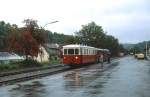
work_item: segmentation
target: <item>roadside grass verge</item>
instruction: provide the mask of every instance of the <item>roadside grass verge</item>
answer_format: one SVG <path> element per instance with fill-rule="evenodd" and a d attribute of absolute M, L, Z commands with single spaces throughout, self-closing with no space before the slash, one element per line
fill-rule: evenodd
<path fill-rule="evenodd" d="M 52 60 L 45 62 L 41 62 L 41 63 L 34 60 L 28 59 L 30 60 L 26 60 L 18 62 L 14 62 L 7 64 L 0 64 L 0 72 L 4 72 L 17 70 L 30 68 L 41 67 L 51 66 L 59 64 L 61 64 L 61 60 Z"/>

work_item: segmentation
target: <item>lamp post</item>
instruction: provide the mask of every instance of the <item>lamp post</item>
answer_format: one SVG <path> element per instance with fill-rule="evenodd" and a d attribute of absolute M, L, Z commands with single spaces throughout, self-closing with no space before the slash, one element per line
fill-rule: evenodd
<path fill-rule="evenodd" d="M 52 24 L 60 21 L 54 21 L 52 22 L 46 23 L 42 28 L 44 29 L 47 25 Z"/>
<path fill-rule="evenodd" d="M 54 22 L 50 22 L 46 23 L 43 27 L 40 28 L 45 31 L 44 29 L 47 25 L 52 24 L 60 21 L 52 21 Z"/>
<path fill-rule="evenodd" d="M 41 28 L 43 29 L 44 31 L 44 29 L 47 25 L 52 24 L 60 21 L 54 21 L 52 22 L 47 23 L 42 27 Z M 41 52 L 40 56 L 41 60 L 42 63 L 42 52 Z M 42 50 L 42 48 L 40 49 Z"/>

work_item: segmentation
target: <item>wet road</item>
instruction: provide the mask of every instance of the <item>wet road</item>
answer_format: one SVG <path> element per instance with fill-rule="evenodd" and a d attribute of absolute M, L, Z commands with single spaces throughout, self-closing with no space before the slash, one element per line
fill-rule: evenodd
<path fill-rule="evenodd" d="M 120 59 L 114 62 L 105 70 L 101 69 L 101 65 L 93 65 L 86 67 L 54 75 L 33 80 L 15 84 L 14 85 L 4 86 L 0 87 L 0 97 L 150 97 L 150 62 L 143 60 L 138 60 L 133 57 L 129 56 Z"/>

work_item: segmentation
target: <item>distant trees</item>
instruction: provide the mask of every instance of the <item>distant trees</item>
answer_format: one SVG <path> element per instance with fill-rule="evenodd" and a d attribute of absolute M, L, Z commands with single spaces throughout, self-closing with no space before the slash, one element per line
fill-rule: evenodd
<path fill-rule="evenodd" d="M 6 46 L 7 38 L 9 35 L 10 34 L 13 32 L 16 32 L 18 29 L 17 25 L 13 24 L 13 25 L 8 24 L 10 23 L 5 23 L 4 21 L 0 21 L 0 51 L 4 51 L 6 49 L 7 45 Z"/>
<path fill-rule="evenodd" d="M 6 23 L 3 21 L 0 22 L 0 50 L 3 51 L 7 48 L 7 50 L 11 52 L 15 52 L 22 55 L 26 55 L 26 58 L 28 58 L 28 56 L 35 57 L 39 54 L 37 53 L 42 53 L 40 49 L 40 46 L 42 46 L 46 43 L 68 44 L 83 44 L 99 48 L 106 48 L 110 50 L 113 55 L 116 55 L 119 51 L 123 51 L 123 47 L 119 44 L 118 39 L 110 35 L 106 35 L 102 27 L 93 22 L 89 23 L 85 25 L 82 25 L 82 28 L 77 32 L 75 32 L 75 36 L 71 35 L 66 35 L 54 32 L 53 34 L 51 31 L 45 30 L 43 28 L 39 27 L 36 20 L 28 19 L 27 19 L 22 22 L 25 24 L 24 27 L 20 28 L 16 25 L 15 24 L 11 25 L 8 23 Z"/>

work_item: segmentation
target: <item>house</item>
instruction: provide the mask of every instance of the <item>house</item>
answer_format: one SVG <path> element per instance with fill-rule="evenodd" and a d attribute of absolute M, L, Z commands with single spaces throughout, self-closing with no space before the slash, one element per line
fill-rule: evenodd
<path fill-rule="evenodd" d="M 39 62 L 48 62 L 49 60 L 49 54 L 45 48 L 43 47 L 39 48 L 42 50 L 42 54 L 39 53 L 37 58 L 36 56 L 34 59 Z"/>
<path fill-rule="evenodd" d="M 51 59 L 57 59 L 55 60 L 59 59 L 60 55 L 61 51 L 60 53 L 59 45 L 57 44 L 46 44 L 40 48 L 42 50 L 42 54 L 38 54 L 38 56 L 39 57 L 33 58 L 39 62 L 46 62 L 50 60 Z"/>
<path fill-rule="evenodd" d="M 50 60 L 52 58 L 59 59 L 61 54 L 61 52 L 60 45 L 56 44 L 52 43 L 54 44 L 45 44 L 45 47 L 50 56 Z"/>

